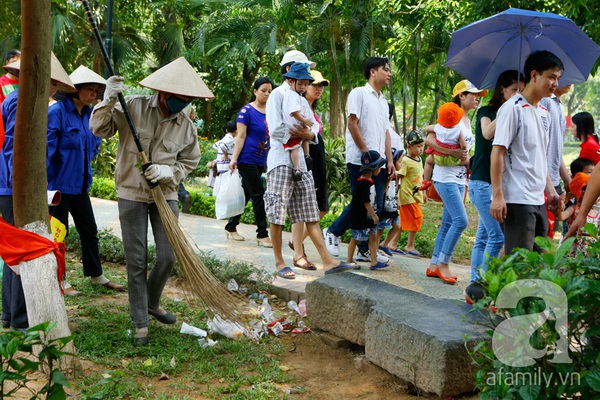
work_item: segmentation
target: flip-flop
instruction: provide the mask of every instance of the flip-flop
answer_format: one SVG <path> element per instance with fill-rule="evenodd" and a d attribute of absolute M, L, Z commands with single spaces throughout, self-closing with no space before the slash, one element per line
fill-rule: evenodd
<path fill-rule="evenodd" d="M 307 260 L 306 255 L 305 257 L 304 255 L 297 259 L 293 259 L 293 265 L 296 267 L 306 270 L 316 270 L 317 268 L 315 265 Z M 298 263 L 300 260 L 304 260 L 306 262 L 303 264 L 302 265 Z"/>
<path fill-rule="evenodd" d="M 405 254 L 410 256 L 417 257 L 421 257 L 421 253 L 416 250 L 412 250 L 408 251 L 405 251 Z"/>
<path fill-rule="evenodd" d="M 277 275 L 282 278 L 285 279 L 295 279 L 296 275 L 295 274 L 291 268 L 286 266 L 286 267 L 283 268 L 277 271 Z"/>
<path fill-rule="evenodd" d="M 374 271 L 375 270 L 382 269 L 388 267 L 388 264 L 382 263 L 383 262 L 379 262 L 375 265 L 370 266 L 370 270 Z"/>
<path fill-rule="evenodd" d="M 390 249 L 393 254 L 405 255 L 408 254 L 404 251 L 400 249 Z"/>
<path fill-rule="evenodd" d="M 344 262 L 340 262 L 338 266 L 325 271 L 325 274 L 331 274 L 335 273 L 342 272 L 355 268 L 355 264 L 351 263 Z"/>

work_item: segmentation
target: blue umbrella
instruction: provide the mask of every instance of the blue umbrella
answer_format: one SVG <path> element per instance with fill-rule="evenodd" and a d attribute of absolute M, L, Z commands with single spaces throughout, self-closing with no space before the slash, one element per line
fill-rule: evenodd
<path fill-rule="evenodd" d="M 560 86 L 586 81 L 595 63 L 600 55 L 600 47 L 595 43 L 568 18 L 552 13 L 545 13 L 512 8 L 505 11 L 461 28 L 453 33 L 445 64 L 469 80 L 478 88 L 494 88 L 498 75 L 506 70 L 514 70 L 523 71 L 523 64 L 530 53 L 537 50 L 547 50 L 559 57 L 564 65 L 564 71 L 559 81 Z"/>

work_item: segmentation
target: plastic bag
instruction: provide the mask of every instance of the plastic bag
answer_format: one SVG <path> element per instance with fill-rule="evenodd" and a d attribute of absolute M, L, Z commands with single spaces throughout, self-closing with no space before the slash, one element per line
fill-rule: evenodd
<path fill-rule="evenodd" d="M 398 210 L 397 184 L 395 180 L 391 180 L 388 184 L 387 190 L 385 194 L 384 211 L 389 212 L 397 212 Z"/>
<path fill-rule="evenodd" d="M 215 213 L 217 219 L 226 219 L 243 213 L 245 206 L 245 198 L 244 191 L 242 187 L 241 178 L 238 171 L 236 170 L 232 173 L 224 173 L 219 176 L 220 183 L 215 203 Z"/>

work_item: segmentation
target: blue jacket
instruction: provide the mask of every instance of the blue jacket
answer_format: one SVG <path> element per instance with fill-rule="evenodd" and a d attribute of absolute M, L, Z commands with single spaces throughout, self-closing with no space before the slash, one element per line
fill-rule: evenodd
<path fill-rule="evenodd" d="M 63 194 L 77 195 L 89 192 L 92 180 L 91 160 L 98 154 L 101 139 L 93 135 L 89 128 L 89 121 L 91 113 L 91 108 L 87 106 L 83 107 L 80 115 L 71 98 L 67 97 L 49 107 L 48 118 L 47 141 L 47 168 L 48 190 L 58 190 Z"/>
<path fill-rule="evenodd" d="M 2 115 L 5 131 L 5 141 L 3 146 L 0 150 L 0 195 L 7 195 L 12 196 L 12 177 L 13 157 L 14 135 L 14 131 L 16 119 L 16 110 L 18 95 L 18 89 L 16 89 L 6 97 L 2 104 Z"/>

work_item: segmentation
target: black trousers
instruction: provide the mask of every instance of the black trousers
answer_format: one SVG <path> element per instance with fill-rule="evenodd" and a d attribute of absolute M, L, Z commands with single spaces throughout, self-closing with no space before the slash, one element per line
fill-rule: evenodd
<path fill-rule="evenodd" d="M 2 289 L 2 325 L 10 325 L 14 328 L 29 328 L 25 299 L 20 275 L 15 274 L 5 263 L 3 268 Z M 9 223 L 14 225 L 14 220 L 12 196 L 0 196 L 0 211 L 3 219 Z"/>
<path fill-rule="evenodd" d="M 89 194 L 85 194 L 77 195 L 62 194 L 60 203 L 58 205 L 49 207 L 50 215 L 56 218 L 64 224 L 68 228 L 68 215 L 71 213 L 81 241 L 84 276 L 97 277 L 103 274 L 99 253 L 99 244 L 97 228 Z"/>
<path fill-rule="evenodd" d="M 245 194 L 246 204 L 251 198 L 253 205 L 253 209 L 255 217 L 255 221 L 257 226 L 257 239 L 268 237 L 266 213 L 263 198 L 265 190 L 262 183 L 261 176 L 263 171 L 263 167 L 257 165 L 238 163 L 237 165 L 242 181 L 242 185 Z M 230 218 L 224 229 L 229 232 L 235 232 L 240 222 L 241 214 Z"/>

